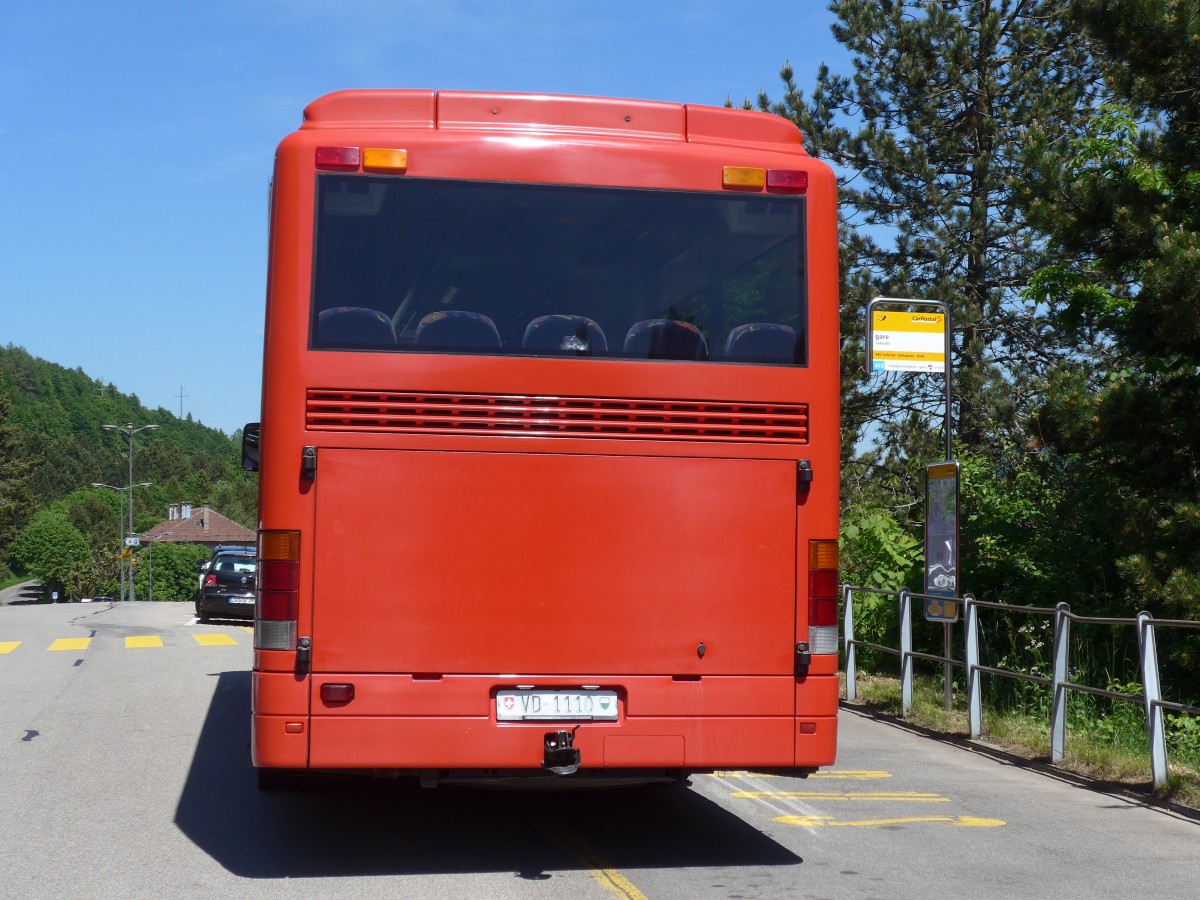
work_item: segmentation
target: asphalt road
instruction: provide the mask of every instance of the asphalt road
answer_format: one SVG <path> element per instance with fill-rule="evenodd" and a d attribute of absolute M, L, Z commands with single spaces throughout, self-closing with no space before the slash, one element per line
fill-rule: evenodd
<path fill-rule="evenodd" d="M 116 898 L 208 897 L 601 898 L 888 898 L 1193 897 L 1200 824 L 1128 799 L 1101 793 L 850 712 L 843 713 L 838 764 L 807 780 L 733 772 L 693 778 L 691 787 L 555 793 L 412 787 L 379 783 L 337 784 L 268 795 L 257 792 L 247 754 L 251 635 L 238 624 L 199 626 L 187 604 L 0 605 L 0 896 Z"/>

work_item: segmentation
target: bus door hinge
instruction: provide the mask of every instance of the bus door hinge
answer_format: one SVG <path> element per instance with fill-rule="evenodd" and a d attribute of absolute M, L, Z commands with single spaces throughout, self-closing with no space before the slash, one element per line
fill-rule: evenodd
<path fill-rule="evenodd" d="M 312 643 L 310 637 L 300 637 L 297 643 L 297 651 L 295 669 L 296 676 L 307 676 L 311 671 Z"/>
<path fill-rule="evenodd" d="M 317 451 L 315 446 L 306 446 L 302 449 L 301 470 L 301 476 L 304 480 L 311 481 L 315 480 L 317 461 Z"/>
<path fill-rule="evenodd" d="M 807 677 L 811 663 L 811 654 L 808 642 L 798 642 L 795 647 L 795 677 L 800 678 Z"/>
<path fill-rule="evenodd" d="M 809 491 L 813 477 L 813 470 L 810 460 L 802 459 L 797 462 L 797 487 L 800 492 L 806 493 Z"/>

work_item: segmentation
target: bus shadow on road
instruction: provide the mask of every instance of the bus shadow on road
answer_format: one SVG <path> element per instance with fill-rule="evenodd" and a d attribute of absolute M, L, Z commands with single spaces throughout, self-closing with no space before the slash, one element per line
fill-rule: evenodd
<path fill-rule="evenodd" d="M 231 873 L 248 879 L 380 875 L 433 875 L 510 872 L 517 878 L 548 879 L 551 872 L 588 869 L 793 866 L 804 861 L 750 825 L 690 790 L 663 786 L 574 792 L 540 792 L 443 787 L 423 790 L 404 783 L 358 782 L 319 783 L 290 791 L 259 793 L 249 758 L 249 672 L 221 672 L 174 818 L 177 826 L 195 844 Z"/>

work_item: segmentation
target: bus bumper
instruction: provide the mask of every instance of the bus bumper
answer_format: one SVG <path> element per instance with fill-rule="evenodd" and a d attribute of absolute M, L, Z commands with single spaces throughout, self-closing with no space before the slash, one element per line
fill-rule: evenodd
<path fill-rule="evenodd" d="M 723 769 L 788 768 L 810 769 L 834 763 L 837 735 L 837 715 L 818 715 L 836 708 L 837 676 L 813 676 L 800 680 L 776 677 L 719 677 L 682 681 L 668 677 L 642 676 L 606 680 L 619 684 L 623 710 L 618 721 L 502 722 L 495 718 L 494 695 L 504 684 L 489 676 L 448 676 L 434 680 L 404 675 L 323 675 L 311 677 L 311 715 L 306 715 L 310 695 L 301 696 L 292 674 L 256 673 L 256 697 L 263 691 L 294 697 L 297 716 L 254 714 L 252 747 L 255 766 L 323 770 L 537 770 L 543 762 L 547 734 L 573 730 L 573 746 L 579 750 L 581 770 L 614 769 L 657 769 L 699 771 Z M 320 701 L 320 685 L 350 681 L 357 687 L 353 703 L 329 706 Z M 520 676 L 546 686 L 580 684 L 583 678 Z"/>

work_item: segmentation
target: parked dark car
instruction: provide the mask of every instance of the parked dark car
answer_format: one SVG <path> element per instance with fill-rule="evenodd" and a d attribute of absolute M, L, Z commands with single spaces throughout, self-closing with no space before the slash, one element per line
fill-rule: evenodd
<path fill-rule="evenodd" d="M 257 566 L 256 551 L 252 548 L 246 547 L 240 548 L 218 547 L 214 552 L 211 559 L 203 566 L 195 603 L 197 616 L 201 622 L 207 622 L 212 618 L 253 618 L 255 606 L 255 581 Z"/>

